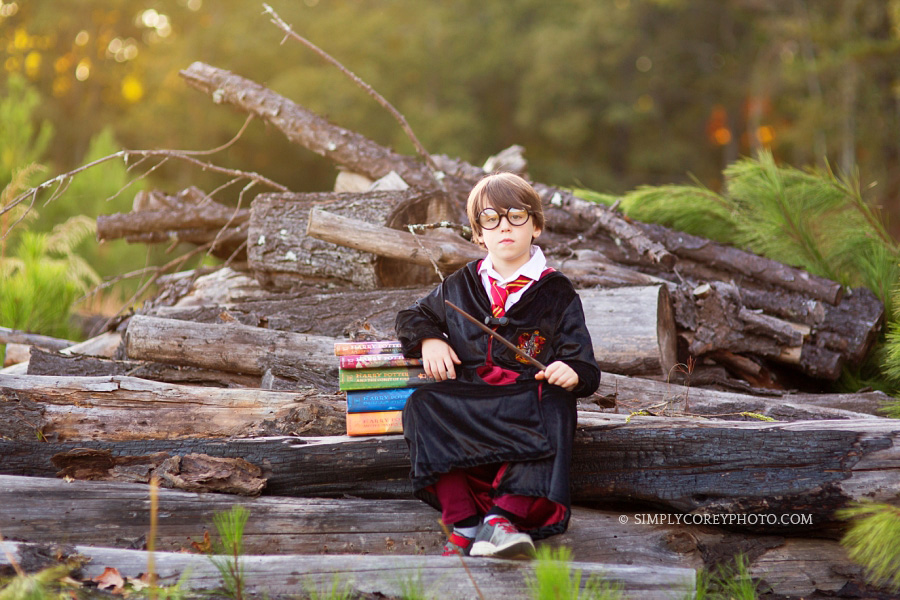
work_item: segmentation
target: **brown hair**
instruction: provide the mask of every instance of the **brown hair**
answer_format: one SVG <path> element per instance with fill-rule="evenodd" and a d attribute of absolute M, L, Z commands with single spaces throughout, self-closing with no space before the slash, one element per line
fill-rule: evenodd
<path fill-rule="evenodd" d="M 500 172 L 487 175 L 480 180 L 472 189 L 467 199 L 467 215 L 471 226 L 475 235 L 480 236 L 483 230 L 478 222 L 478 216 L 486 207 L 492 207 L 500 211 L 507 210 L 511 208 L 524 208 L 530 211 L 535 228 L 543 230 L 544 226 L 544 217 L 542 207 L 541 198 L 530 184 L 520 176 L 509 172 Z"/>

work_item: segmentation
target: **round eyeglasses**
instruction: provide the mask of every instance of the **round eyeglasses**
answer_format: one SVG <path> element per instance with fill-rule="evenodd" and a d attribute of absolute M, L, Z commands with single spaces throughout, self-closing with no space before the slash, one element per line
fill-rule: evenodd
<path fill-rule="evenodd" d="M 485 230 L 493 230 L 499 226 L 504 215 L 511 226 L 522 226 L 527 222 L 531 214 L 531 212 L 523 208 L 511 208 L 507 210 L 505 214 L 501 214 L 496 210 L 492 208 L 486 208 L 479 213 L 478 218 L 479 225 Z"/>

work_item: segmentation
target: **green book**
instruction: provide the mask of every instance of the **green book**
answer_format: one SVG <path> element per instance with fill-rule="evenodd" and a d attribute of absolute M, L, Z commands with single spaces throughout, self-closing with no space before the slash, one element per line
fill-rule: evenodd
<path fill-rule="evenodd" d="M 340 390 L 378 389 L 412 387 L 434 382 L 435 380 L 426 375 L 423 367 L 419 366 L 399 367 L 364 369 L 339 369 L 339 384 Z"/>

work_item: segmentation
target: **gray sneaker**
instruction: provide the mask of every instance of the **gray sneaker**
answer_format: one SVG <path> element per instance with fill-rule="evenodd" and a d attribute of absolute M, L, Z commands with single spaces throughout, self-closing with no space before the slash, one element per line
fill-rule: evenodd
<path fill-rule="evenodd" d="M 512 523 L 503 517 L 493 517 L 481 527 L 470 550 L 469 555 L 474 557 L 517 558 L 532 558 L 534 553 L 534 545 L 530 536 L 526 533 L 518 531 Z"/>

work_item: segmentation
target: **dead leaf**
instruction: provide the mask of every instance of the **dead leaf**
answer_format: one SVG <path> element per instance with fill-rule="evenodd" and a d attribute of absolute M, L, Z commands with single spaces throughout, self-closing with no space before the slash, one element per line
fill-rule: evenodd
<path fill-rule="evenodd" d="M 131 587 L 133 592 L 139 592 L 151 586 L 149 579 L 149 573 L 146 573 L 137 578 L 126 578 L 129 585 Z"/>
<path fill-rule="evenodd" d="M 125 581 L 117 569 L 110 567 L 106 567 L 103 573 L 91 579 L 98 584 L 98 589 L 107 590 L 114 594 L 120 594 L 123 589 Z"/>
<path fill-rule="evenodd" d="M 212 545 L 210 537 L 209 531 L 204 531 L 203 541 L 201 542 L 191 541 L 191 545 L 194 549 L 196 551 L 200 553 L 207 554 L 212 551 Z"/>
<path fill-rule="evenodd" d="M 74 587 L 79 588 L 77 587 L 82 587 L 82 582 L 76 580 L 69 576 L 67 576 L 58 580 L 59 583 L 67 586 Z"/>
<path fill-rule="evenodd" d="M 66 483 L 70 483 L 76 480 L 75 479 L 75 478 L 68 475 L 67 475 L 63 478 Z"/>

